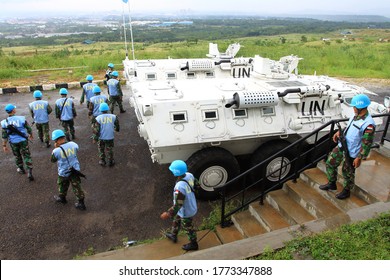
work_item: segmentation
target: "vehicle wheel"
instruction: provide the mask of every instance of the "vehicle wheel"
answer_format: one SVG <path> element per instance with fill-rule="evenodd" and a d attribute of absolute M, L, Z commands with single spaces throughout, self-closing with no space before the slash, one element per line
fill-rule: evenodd
<path fill-rule="evenodd" d="M 231 153 L 224 149 L 216 147 L 211 147 L 198 151 L 191 156 L 187 161 L 188 170 L 198 179 L 201 187 L 198 192 L 198 196 L 200 199 L 209 200 L 217 199 L 219 195 L 219 191 L 214 188 L 224 185 L 225 183 L 239 175 L 240 171 L 239 165 L 237 160 Z"/>
<path fill-rule="evenodd" d="M 264 178 L 263 183 L 265 190 L 272 183 L 279 181 L 279 173 L 278 171 L 282 165 L 282 159 L 283 161 L 283 167 L 281 175 L 281 179 L 282 179 L 291 174 L 294 170 L 293 164 L 290 164 L 292 159 L 295 157 L 295 153 L 290 151 L 286 152 L 269 162 L 268 164 L 259 171 L 254 171 L 251 177 L 253 181 L 258 181 L 262 177 Z M 251 160 L 251 165 L 252 167 L 273 155 L 288 146 L 290 143 L 282 140 L 278 140 L 262 144 L 253 154 Z M 276 172 L 273 174 L 271 173 Z"/>

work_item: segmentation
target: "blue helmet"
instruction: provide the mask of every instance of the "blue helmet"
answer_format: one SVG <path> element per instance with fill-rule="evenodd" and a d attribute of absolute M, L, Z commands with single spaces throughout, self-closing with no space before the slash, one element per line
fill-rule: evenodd
<path fill-rule="evenodd" d="M 106 111 L 110 110 L 109 109 L 109 107 L 107 103 L 101 103 L 99 107 L 99 109 L 101 112 Z"/>
<path fill-rule="evenodd" d="M 54 130 L 52 133 L 52 140 L 55 141 L 59 138 L 64 137 L 65 137 L 65 134 L 63 130 L 57 129 L 58 130 Z"/>
<path fill-rule="evenodd" d="M 175 176 L 179 176 L 184 175 L 187 171 L 187 166 L 185 162 L 181 160 L 174 160 L 169 167 L 169 169 L 173 174 Z"/>
<path fill-rule="evenodd" d="M 8 104 L 5 106 L 5 110 L 7 113 L 11 113 L 16 107 L 16 106 L 12 104 Z"/>
<path fill-rule="evenodd" d="M 119 75 L 117 71 L 113 71 L 111 74 L 112 76 L 116 77 L 120 76 Z"/>
<path fill-rule="evenodd" d="M 368 96 L 364 94 L 358 94 L 353 97 L 351 102 L 351 106 L 358 108 L 356 109 L 360 109 L 367 108 L 370 104 L 371 102 Z"/>
<path fill-rule="evenodd" d="M 42 96 L 42 92 L 38 90 L 35 90 L 33 94 L 33 97 L 36 98 L 41 98 Z"/>
<path fill-rule="evenodd" d="M 67 89 L 65 88 L 61 88 L 59 92 L 60 95 L 67 95 L 68 93 Z"/>
<path fill-rule="evenodd" d="M 87 81 L 93 81 L 93 76 L 91 75 L 87 75 L 86 78 Z"/>
<path fill-rule="evenodd" d="M 94 94 L 101 93 L 101 90 L 99 86 L 94 86 L 92 90 L 92 91 Z"/>
<path fill-rule="evenodd" d="M 114 68 L 114 64 L 113 63 L 109 63 L 108 66 L 108 67 L 113 68 Z"/>

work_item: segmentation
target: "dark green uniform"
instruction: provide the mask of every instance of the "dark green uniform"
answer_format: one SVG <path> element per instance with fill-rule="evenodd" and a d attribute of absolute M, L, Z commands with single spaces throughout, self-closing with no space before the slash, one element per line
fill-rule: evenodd
<path fill-rule="evenodd" d="M 354 187 L 355 177 L 355 168 L 347 163 L 344 158 L 344 154 L 342 150 L 339 146 L 336 146 L 329 155 L 326 162 L 326 171 L 327 177 L 329 182 L 337 182 L 337 169 L 340 164 L 343 163 L 342 168 L 342 174 L 344 178 L 343 186 L 345 190 L 350 190 Z M 365 159 L 368 155 L 370 151 L 373 142 L 375 130 L 374 126 L 370 125 L 365 129 L 362 139 L 362 145 L 359 157 Z M 364 119 L 368 116 L 368 112 L 367 114 L 361 117 L 359 116 L 355 117 L 354 120 Z M 351 164 L 355 158 L 350 158 Z"/>

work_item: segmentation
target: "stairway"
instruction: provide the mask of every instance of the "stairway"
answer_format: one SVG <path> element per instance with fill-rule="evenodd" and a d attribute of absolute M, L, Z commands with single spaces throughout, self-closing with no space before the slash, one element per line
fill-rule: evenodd
<path fill-rule="evenodd" d="M 168 240 L 159 240 L 151 244 L 146 244 L 98 254 L 86 258 L 89 259 L 109 259 L 114 260 L 135 259 L 242 259 L 260 254 L 267 247 L 274 249 L 283 247 L 284 242 L 292 239 L 302 230 L 315 233 L 345 224 L 374 217 L 377 213 L 390 211 L 390 157 L 372 149 L 369 157 L 356 171 L 355 187 L 352 191 L 350 199 L 342 200 L 335 198 L 335 194 L 342 189 L 342 175 L 339 176 L 338 191 L 321 191 L 318 186 L 327 182 L 325 172 L 325 165 L 322 161 L 316 168 L 305 170 L 296 182 L 288 181 L 282 189 L 268 193 L 263 206 L 256 202 L 252 203 L 247 210 L 232 215 L 233 226 L 223 228 L 218 225 L 215 231 L 199 231 L 198 236 L 200 250 L 193 252 L 186 252 L 181 249 L 181 245 L 187 242 L 186 237 L 180 237 L 177 244 L 173 244 Z"/>

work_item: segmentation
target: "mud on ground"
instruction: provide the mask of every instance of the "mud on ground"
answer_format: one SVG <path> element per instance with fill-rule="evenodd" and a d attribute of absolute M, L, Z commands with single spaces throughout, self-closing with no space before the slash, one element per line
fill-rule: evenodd
<path fill-rule="evenodd" d="M 37 139 L 36 127 L 33 127 L 35 139 L 30 146 L 33 161 L 35 181 L 29 182 L 26 176 L 17 173 L 12 153 L 0 152 L 1 183 L 0 188 L 0 259 L 71 259 L 86 252 L 91 247 L 97 252 L 102 252 L 121 245 L 123 239 L 134 240 L 152 239 L 161 237 L 161 231 L 169 228 L 170 222 L 160 220 L 159 215 L 171 206 L 174 178 L 169 171 L 167 165 L 152 163 L 146 142 L 138 135 L 136 118 L 128 102 L 125 102 L 126 113 L 120 115 L 117 107 L 114 113 L 119 115 L 121 130 L 115 137 L 115 156 L 116 164 L 113 168 L 98 165 L 98 153 L 96 144 L 92 144 L 90 122 L 88 118 L 86 104 L 80 105 L 78 101 L 82 90 L 70 90 L 69 96 L 75 97 L 78 116 L 75 120 L 77 142 L 80 147 L 79 157 L 83 173 L 87 174 L 87 179 L 82 179 L 82 185 L 86 193 L 85 203 L 88 211 L 82 212 L 74 208 L 75 196 L 69 189 L 67 205 L 60 205 L 53 201 L 53 195 L 57 193 L 57 165 L 50 162 L 52 147 L 48 149 Z M 28 103 L 33 101 L 32 94 L 16 94 L 12 95 L 0 95 L 0 120 L 5 118 L 4 106 L 10 102 L 17 106 L 17 114 L 26 116 L 30 124 L 32 119 L 27 110 Z M 199 202 L 200 212 L 196 218 L 195 224 L 200 226 L 202 218 L 209 215 L 210 207 L 209 202 Z M 58 91 L 44 92 L 44 99 L 49 101 L 52 107 L 59 96 Z M 53 112 L 50 116 L 50 130 L 61 128 Z"/>

